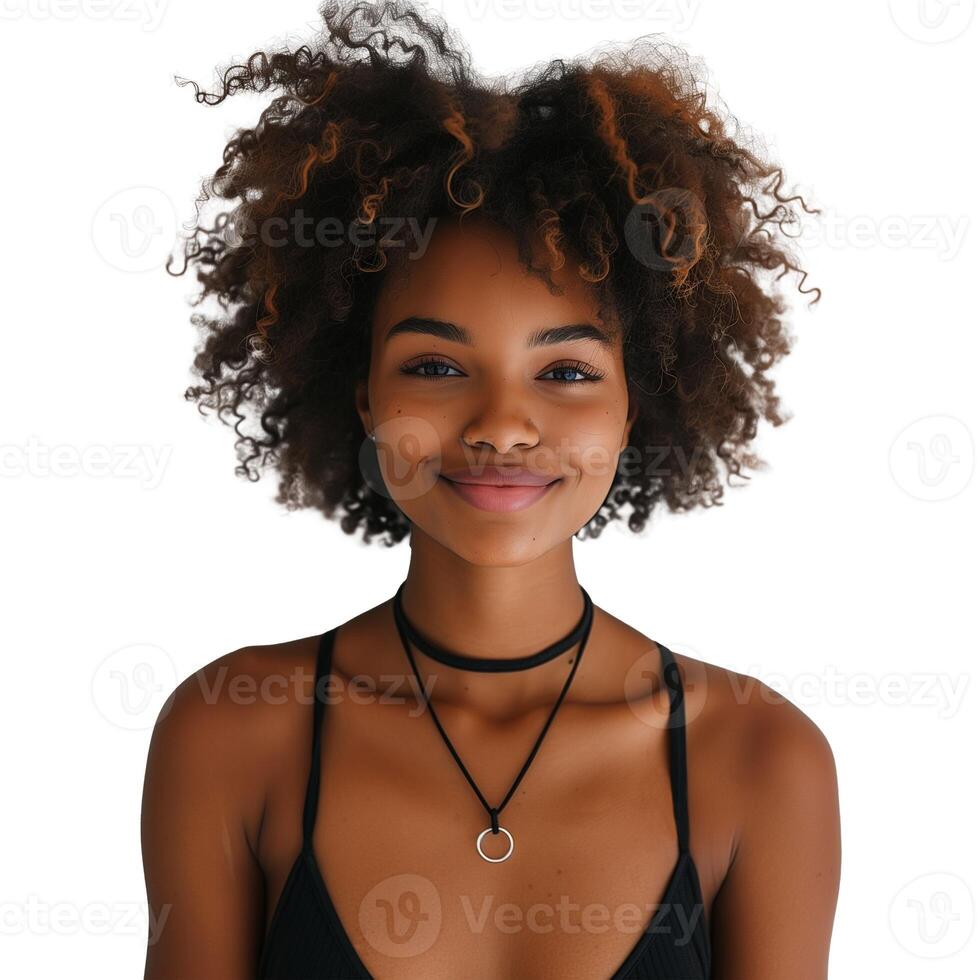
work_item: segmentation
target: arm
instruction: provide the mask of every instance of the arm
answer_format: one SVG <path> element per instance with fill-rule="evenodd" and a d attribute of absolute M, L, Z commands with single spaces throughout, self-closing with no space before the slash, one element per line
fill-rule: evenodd
<path fill-rule="evenodd" d="M 217 670 L 238 655 L 232 654 L 203 668 L 179 685 L 158 718 L 150 744 L 144 784 L 141 827 L 144 870 L 151 917 L 144 980 L 243 980 L 255 974 L 263 917 L 263 876 L 253 850 L 262 811 L 261 780 L 248 764 L 249 713 L 247 707 L 213 693 L 227 688 L 215 684 Z"/>
<path fill-rule="evenodd" d="M 740 828 L 732 862 L 715 901 L 712 914 L 713 980 L 825 980 L 840 879 L 840 823 L 836 770 L 832 751 L 824 735 L 803 712 L 761 683 L 749 703 L 738 708 L 745 711 L 745 739 L 739 752 Z"/>

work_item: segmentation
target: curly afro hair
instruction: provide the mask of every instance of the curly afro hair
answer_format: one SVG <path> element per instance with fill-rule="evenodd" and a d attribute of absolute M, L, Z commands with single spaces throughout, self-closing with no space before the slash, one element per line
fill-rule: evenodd
<path fill-rule="evenodd" d="M 221 311 L 191 315 L 201 337 L 186 397 L 235 427 L 240 474 L 254 481 L 267 463 L 280 470 L 277 502 L 291 508 L 315 506 L 331 519 L 340 505 L 342 530 L 395 544 L 409 532 L 411 523 L 387 496 L 372 489 L 359 462 L 364 435 L 355 406 L 355 383 L 368 375 L 371 313 L 387 265 L 406 261 L 406 228 L 478 211 L 513 234 L 524 266 L 556 292 L 547 270 L 533 266 L 532 241 L 544 244 L 553 270 L 569 259 L 620 323 L 630 399 L 639 411 L 606 500 L 579 535 L 593 537 L 629 503 L 629 529 L 640 532 L 660 499 L 672 511 L 721 504 L 725 479 L 767 465 L 748 449 L 763 415 L 774 426 L 784 422 L 769 370 L 792 346 L 777 281 L 792 269 L 800 293 L 813 293 L 788 246 L 786 226 L 799 222 L 793 203 L 814 214 L 799 195 L 782 195 L 783 175 L 739 131 L 726 135 L 727 114 L 708 108 L 701 64 L 654 34 L 588 61 L 556 59 L 509 78 L 487 79 L 472 71 L 469 54 L 443 21 L 405 1 L 326 3 L 319 9 L 325 25 L 312 43 L 269 53 L 260 51 L 223 71 L 219 94 L 194 88 L 197 101 L 213 106 L 238 91 L 279 89 L 252 129 L 238 129 L 225 146 L 222 165 L 205 181 L 183 252 L 203 289 L 192 305 L 214 297 Z M 323 218 L 353 232 L 332 242 L 265 232 Z M 237 203 L 202 226 L 201 207 L 215 196 Z"/>

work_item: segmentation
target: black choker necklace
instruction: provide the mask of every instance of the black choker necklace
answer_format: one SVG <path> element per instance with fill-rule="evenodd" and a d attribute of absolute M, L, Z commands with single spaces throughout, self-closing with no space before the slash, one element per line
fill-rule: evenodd
<path fill-rule="evenodd" d="M 589 637 L 593 620 L 593 606 L 587 591 L 580 586 L 585 602 L 581 620 L 567 636 L 537 654 L 505 660 L 486 658 L 462 657 L 443 650 L 424 640 L 406 619 L 401 603 L 404 581 L 396 593 L 393 605 L 396 627 L 431 718 L 456 763 L 490 817 L 490 825 L 476 837 L 476 851 L 485 860 L 494 864 L 507 860 L 514 851 L 514 838 L 510 832 L 499 824 L 499 815 L 513 795 L 530 766 L 571 684 Z M 556 702 L 531 752 L 503 800 L 497 807 L 491 807 L 466 768 L 441 724 L 427 695 L 412 652 L 410 639 L 431 657 L 448 666 L 480 671 L 495 672 L 525 669 L 552 660 L 575 643 L 580 643 L 573 662 Z M 491 857 L 484 852 L 482 844 L 487 834 L 497 835 L 503 833 L 510 842 L 507 851 L 500 857 Z"/>
<path fill-rule="evenodd" d="M 459 655 L 444 649 L 425 639 L 411 623 L 405 614 L 402 603 L 403 582 L 399 587 L 394 598 L 394 613 L 396 622 L 416 647 L 429 657 L 446 666 L 480 672 L 505 672 L 526 670 L 553 660 L 580 641 L 586 633 L 591 616 L 592 601 L 586 590 L 580 586 L 585 603 L 580 620 L 569 634 L 537 653 L 513 658 L 489 658 Z"/>

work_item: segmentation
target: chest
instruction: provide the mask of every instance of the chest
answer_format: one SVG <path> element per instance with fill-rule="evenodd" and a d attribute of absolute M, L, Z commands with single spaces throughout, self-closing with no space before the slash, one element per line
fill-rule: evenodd
<path fill-rule="evenodd" d="M 314 852 L 327 896 L 360 960 L 372 976 L 408 978 L 457 975 L 463 962 L 468 976 L 611 977 L 633 950 L 670 889 L 678 861 L 669 772 L 667 730 L 627 705 L 602 707 L 565 704 L 512 796 L 499 814 L 499 824 L 513 836 L 513 850 L 505 862 L 487 862 L 477 853 L 477 835 L 491 825 L 489 816 L 427 714 L 345 701 L 330 706 L 324 721 Z M 466 768 L 490 806 L 502 804 L 547 719 L 548 707 L 499 725 L 486 724 L 442 705 L 438 716 Z M 490 858 L 502 855 L 508 846 L 503 834 L 484 836 L 483 850 Z"/>

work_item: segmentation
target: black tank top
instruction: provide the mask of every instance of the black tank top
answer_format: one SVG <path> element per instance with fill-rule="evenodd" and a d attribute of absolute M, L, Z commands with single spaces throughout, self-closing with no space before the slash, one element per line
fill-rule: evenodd
<path fill-rule="evenodd" d="M 320 698 L 321 680 L 329 674 L 336 626 L 321 636 L 316 669 L 316 682 L 312 724 L 312 757 L 302 818 L 303 844 L 283 887 L 267 933 L 259 965 L 258 980 L 373 980 L 345 931 L 325 885 L 312 847 L 319 792 L 324 701 Z M 698 872 L 689 847 L 685 724 L 683 688 L 673 653 L 659 643 L 664 677 L 670 691 L 669 756 L 671 789 L 679 855 L 664 894 L 635 946 L 610 980 L 707 980 L 710 976 L 710 943 Z"/>

